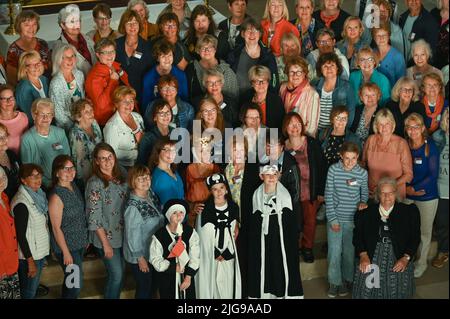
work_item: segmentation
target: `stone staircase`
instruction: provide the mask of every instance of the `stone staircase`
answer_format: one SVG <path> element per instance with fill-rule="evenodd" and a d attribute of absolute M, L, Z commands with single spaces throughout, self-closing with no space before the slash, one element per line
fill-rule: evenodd
<path fill-rule="evenodd" d="M 305 263 L 300 258 L 300 266 L 302 281 L 309 281 L 314 279 L 327 277 L 327 254 L 323 247 L 327 240 L 326 224 L 320 222 L 316 228 L 314 253 L 315 259 L 315 263 Z M 106 271 L 102 260 L 97 258 L 87 258 L 83 263 L 83 274 L 84 280 L 80 298 L 85 299 L 99 299 L 103 298 L 103 292 L 104 282 L 106 275 Z M 40 283 L 50 288 L 49 294 L 42 298 L 51 299 L 56 299 L 61 297 L 61 285 L 63 281 L 63 273 L 61 268 L 57 262 L 48 257 L 49 263 L 43 270 Z M 134 299 L 135 285 L 131 272 L 127 267 L 124 284 L 121 295 L 122 299 Z M 429 259 L 433 258 L 437 252 L 437 242 L 432 241 L 429 255 Z"/>

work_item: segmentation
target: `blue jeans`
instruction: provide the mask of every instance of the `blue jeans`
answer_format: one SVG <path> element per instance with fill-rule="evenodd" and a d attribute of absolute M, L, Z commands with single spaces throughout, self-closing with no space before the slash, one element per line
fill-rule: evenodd
<path fill-rule="evenodd" d="M 34 299 L 36 295 L 39 284 L 40 279 L 45 260 L 45 258 L 38 260 L 34 260 L 37 270 L 36 276 L 32 278 L 28 277 L 28 264 L 27 260 L 19 259 L 19 270 L 18 270 L 20 286 L 21 298 L 24 299 Z"/>
<path fill-rule="evenodd" d="M 328 252 L 328 280 L 331 285 L 341 286 L 344 280 L 348 282 L 353 282 L 355 255 L 355 250 L 352 241 L 353 237 L 354 223 L 340 223 L 340 232 L 334 232 L 331 228 L 331 224 L 327 222 Z"/>
<path fill-rule="evenodd" d="M 120 294 L 121 292 L 125 266 L 125 262 L 123 257 L 121 248 L 113 248 L 113 257 L 110 259 L 105 258 L 104 250 L 101 248 L 97 248 L 98 254 L 102 258 L 106 268 L 107 274 L 104 296 L 105 299 L 120 299 Z"/>
<path fill-rule="evenodd" d="M 68 266 L 64 265 L 64 261 L 63 254 L 55 254 L 63 270 L 64 274 L 64 280 L 62 284 L 62 299 L 77 299 L 80 293 L 83 283 L 83 270 L 82 272 L 83 257 L 85 250 L 84 248 L 78 250 L 70 251 L 71 257 L 72 255 L 74 265 L 78 266 L 79 272 L 79 278 L 73 278 L 72 276 L 76 275 L 76 272 L 75 272 L 69 268 L 67 271 Z"/>
<path fill-rule="evenodd" d="M 129 263 L 130 266 L 132 270 L 133 276 L 135 280 L 136 284 L 135 299 L 151 299 L 152 293 L 152 268 L 149 264 L 149 272 L 145 273 L 140 271 L 138 264 L 133 264 Z"/>

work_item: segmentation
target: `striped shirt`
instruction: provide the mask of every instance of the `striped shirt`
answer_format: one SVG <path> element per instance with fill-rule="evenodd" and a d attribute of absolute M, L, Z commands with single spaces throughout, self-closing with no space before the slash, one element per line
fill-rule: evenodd
<path fill-rule="evenodd" d="M 366 170 L 357 165 L 352 170 L 348 171 L 345 171 L 341 160 L 339 162 L 329 167 L 327 178 L 325 192 L 326 214 L 328 221 L 332 224 L 338 224 L 342 222 L 354 222 L 354 215 L 360 202 L 367 202 L 368 198 L 368 175 Z"/>
<path fill-rule="evenodd" d="M 322 94 L 320 100 L 320 109 L 319 128 L 321 129 L 326 128 L 331 126 L 330 117 L 331 112 L 332 108 L 332 97 L 333 91 L 329 92 L 326 92 L 323 88 L 322 90 Z"/>

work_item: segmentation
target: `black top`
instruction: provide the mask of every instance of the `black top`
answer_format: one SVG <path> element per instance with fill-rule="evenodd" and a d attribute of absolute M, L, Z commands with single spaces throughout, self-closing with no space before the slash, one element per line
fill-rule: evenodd
<path fill-rule="evenodd" d="M 420 241 L 420 216 L 419 211 L 415 204 L 408 205 L 401 203 L 396 203 L 387 220 L 391 240 L 396 258 L 400 259 L 404 254 L 408 254 L 412 258 L 416 254 Z M 381 217 L 379 211 L 379 204 L 372 204 L 366 209 L 355 214 L 355 226 L 353 240 L 356 256 L 359 256 L 360 253 L 366 251 L 370 259 L 372 260 L 375 250 L 377 244 L 380 240 L 380 229 Z"/>
<path fill-rule="evenodd" d="M 449 26 L 449 22 L 448 18 L 445 23 L 441 25 L 441 21 L 442 19 L 440 15 L 440 10 L 437 8 L 433 8 L 430 13 L 436 21 L 440 27 L 439 32 L 438 41 L 436 49 L 436 56 L 433 57 L 434 66 L 440 69 L 442 69 L 445 65 L 449 64 L 449 32 L 448 30 Z"/>
<path fill-rule="evenodd" d="M 330 135 L 328 139 L 328 142 L 326 147 L 324 150 L 324 155 L 327 162 L 329 168 L 332 164 L 333 164 L 337 163 L 340 159 L 340 152 L 341 148 L 345 141 L 345 135 L 339 136 L 334 135 Z"/>
<path fill-rule="evenodd" d="M 415 102 L 411 102 L 407 110 L 403 113 L 400 112 L 399 102 L 395 102 L 391 100 L 385 105 L 393 114 L 396 124 L 395 130 L 394 132 L 395 134 L 404 138 L 405 136 L 405 131 L 404 122 L 407 117 L 412 113 L 417 113 L 421 115 L 426 120 L 426 112 L 423 103 L 419 101 Z"/>
<path fill-rule="evenodd" d="M 351 15 L 345 11 L 341 9 L 340 10 L 339 15 L 336 20 L 335 20 L 330 24 L 330 28 L 334 31 L 336 43 L 340 41 L 342 38 L 342 33 L 344 25 L 345 20 Z M 320 15 L 321 12 L 322 11 L 318 10 L 313 13 L 313 17 L 324 25 L 326 26 L 325 22 L 322 19 Z"/>
<path fill-rule="evenodd" d="M 15 225 L 18 243 L 21 249 L 23 254 L 26 259 L 32 257 L 31 251 L 26 237 L 26 232 L 28 224 L 29 213 L 27 208 L 25 204 L 20 203 L 15 206 L 13 210 L 14 214 Z"/>
<path fill-rule="evenodd" d="M 187 62 L 191 62 L 192 58 L 183 42 L 179 40 L 175 43 L 174 48 L 173 61 L 173 65 L 178 66 L 178 64 L 182 60 L 183 56 Z M 158 37 L 153 37 L 149 42 L 150 49 L 151 48 L 153 48 L 154 44 L 158 41 L 164 39 L 164 37 L 160 36 Z M 152 54 L 150 58 L 151 62 L 151 67 L 155 66 L 157 63 L 156 59 L 155 59 Z"/>
<path fill-rule="evenodd" d="M 16 154 L 12 151 L 10 150 L 6 150 L 6 153 L 8 157 L 10 164 L 11 168 L 5 167 L 7 166 L 0 165 L 4 170 L 6 174 L 8 181 L 8 185 L 4 192 L 5 192 L 8 197 L 10 200 L 13 198 L 17 191 L 20 185 L 19 170 L 20 164 L 20 160 Z"/>
<path fill-rule="evenodd" d="M 219 30 L 218 34 L 211 34 L 214 36 L 218 39 L 218 42 L 215 57 L 219 60 L 225 60 L 230 52 L 230 48 L 227 37 L 227 34 Z M 195 47 L 198 40 L 194 35 L 194 38 L 190 40 L 187 36 L 184 40 L 184 44 L 192 58 L 195 59 L 200 60 L 200 56 L 195 51 Z"/>

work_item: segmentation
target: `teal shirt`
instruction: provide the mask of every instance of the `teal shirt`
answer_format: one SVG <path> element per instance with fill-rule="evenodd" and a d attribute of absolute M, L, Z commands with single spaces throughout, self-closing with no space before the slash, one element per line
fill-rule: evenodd
<path fill-rule="evenodd" d="M 43 185 L 49 187 L 51 183 L 52 164 L 55 157 L 61 154 L 71 155 L 69 144 L 64 130 L 55 126 L 51 125 L 49 131 L 49 135 L 45 137 L 38 134 L 34 126 L 25 133 L 22 138 L 20 152 L 20 156 L 22 163 L 33 163 L 39 165 L 44 170 L 43 179 Z"/>
<path fill-rule="evenodd" d="M 389 81 L 387 77 L 383 74 L 375 69 L 372 74 L 370 81 L 372 83 L 377 84 L 381 91 L 381 98 L 378 106 L 384 107 L 386 103 L 390 100 L 391 90 L 391 86 Z M 359 95 L 359 90 L 363 83 L 363 76 L 361 70 L 351 72 L 349 80 L 350 84 L 353 89 L 355 93 L 356 100 L 358 101 L 358 104 L 362 104 Z"/>

